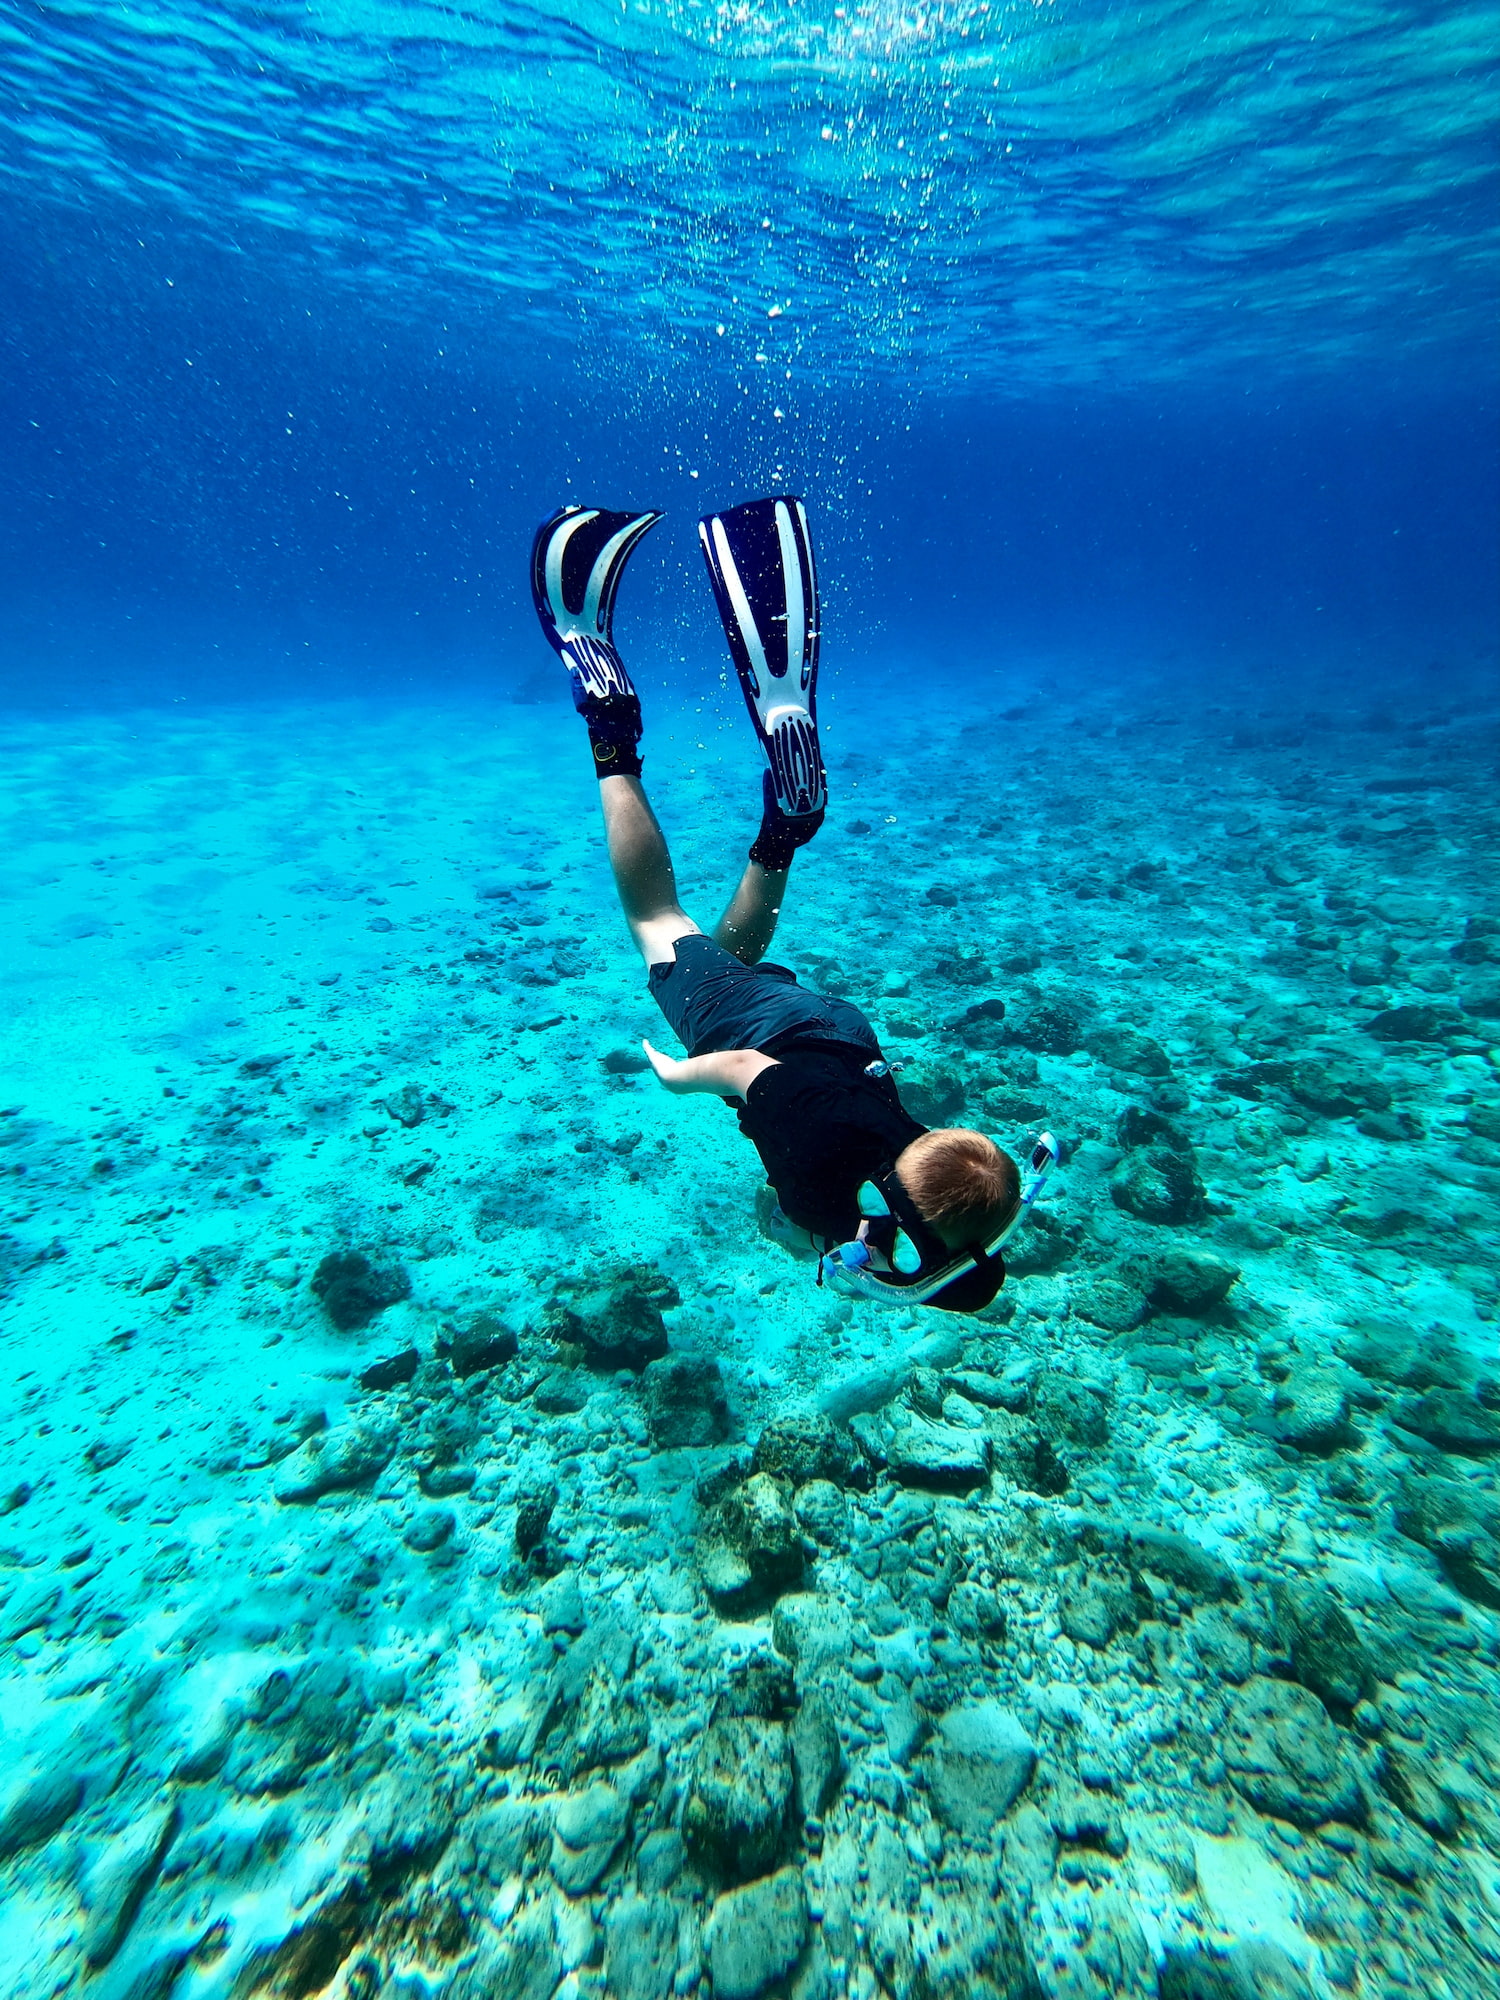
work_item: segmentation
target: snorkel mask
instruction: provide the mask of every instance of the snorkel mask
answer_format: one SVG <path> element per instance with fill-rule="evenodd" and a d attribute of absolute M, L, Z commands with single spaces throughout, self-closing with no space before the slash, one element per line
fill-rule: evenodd
<path fill-rule="evenodd" d="M 946 1311 L 975 1312 L 992 1302 L 1006 1277 L 1001 1248 L 1029 1214 L 1058 1158 L 1058 1143 L 1050 1133 L 1043 1133 L 1034 1145 L 1019 1202 L 1001 1230 L 986 1243 L 977 1242 L 955 1250 L 946 1245 L 918 1211 L 892 1169 L 861 1185 L 858 1198 L 862 1219 L 858 1238 L 829 1250 L 820 1262 L 819 1283 L 825 1275 L 837 1290 L 887 1303 L 924 1304 Z"/>

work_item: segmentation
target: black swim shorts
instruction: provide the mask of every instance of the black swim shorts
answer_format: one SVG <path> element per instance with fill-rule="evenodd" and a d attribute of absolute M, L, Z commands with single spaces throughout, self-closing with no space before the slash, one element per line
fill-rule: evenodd
<path fill-rule="evenodd" d="M 675 962 L 651 965 L 648 989 L 689 1055 L 752 1047 L 775 1056 L 795 1047 L 830 1043 L 879 1054 L 878 1040 L 866 1018 L 852 1003 L 804 988 L 788 968 L 767 964 L 748 966 L 704 934 L 691 934 L 675 941 Z"/>

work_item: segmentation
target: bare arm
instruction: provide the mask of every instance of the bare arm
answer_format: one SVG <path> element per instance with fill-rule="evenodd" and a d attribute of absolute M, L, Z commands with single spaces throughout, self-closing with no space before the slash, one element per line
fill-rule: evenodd
<path fill-rule="evenodd" d="M 657 1050 L 646 1040 L 642 1045 L 658 1079 L 670 1093 L 683 1095 L 701 1093 L 744 1098 L 752 1081 L 764 1070 L 775 1065 L 776 1060 L 754 1049 L 731 1050 L 682 1059 L 675 1059 Z"/>

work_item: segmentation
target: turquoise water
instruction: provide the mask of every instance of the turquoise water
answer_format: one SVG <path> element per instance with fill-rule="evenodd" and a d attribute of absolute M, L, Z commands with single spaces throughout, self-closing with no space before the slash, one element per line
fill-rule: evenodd
<path fill-rule="evenodd" d="M 0 2 L 0 727 L 6 939 L 0 1018 L 0 1994 L 132 2000 L 1104 2000 L 1463 2000 L 1500 1992 L 1500 1367 L 1500 943 L 1494 781 L 1500 702 L 1494 7 L 779 6 L 24 8 Z M 791 873 L 773 955 L 868 1014 L 916 1116 L 1063 1153 L 995 1306 L 973 1319 L 840 1297 L 770 1227 L 758 1162 L 722 1105 L 660 1091 L 638 1044 L 669 1041 L 616 910 L 586 742 L 529 600 L 531 533 L 564 501 L 666 510 L 622 582 L 614 632 L 645 709 L 645 774 L 690 915 L 707 928 L 737 881 L 759 815 L 759 762 L 695 543 L 697 516 L 770 490 L 803 495 L 819 557 L 828 820 Z"/>

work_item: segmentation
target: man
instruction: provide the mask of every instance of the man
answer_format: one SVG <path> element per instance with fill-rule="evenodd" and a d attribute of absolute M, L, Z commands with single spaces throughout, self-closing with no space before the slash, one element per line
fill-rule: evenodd
<path fill-rule="evenodd" d="M 679 903 L 672 861 L 641 781 L 639 698 L 611 637 L 614 599 L 627 558 L 660 516 L 570 506 L 540 527 L 532 549 L 532 591 L 544 631 L 567 668 L 593 752 L 610 860 L 623 912 L 648 971 L 649 989 L 688 1053 L 679 1060 L 643 1044 L 658 1080 L 674 1094 L 713 1093 L 736 1105 L 741 1130 L 755 1144 L 785 1220 L 832 1263 L 837 1280 L 868 1295 L 968 1312 L 988 1304 L 1004 1279 L 998 1244 L 1025 1212 L 1017 1164 L 987 1137 L 966 1129 L 930 1131 L 906 1113 L 870 1023 L 852 1003 L 805 989 L 787 969 L 761 962 L 773 938 L 795 852 L 817 833 L 826 809 L 826 776 L 817 736 L 818 590 L 811 538 L 801 500 L 781 495 L 751 502 L 700 521 L 700 538 L 735 666 L 766 760 L 762 823 L 738 887 L 712 933 L 705 935 Z"/>

